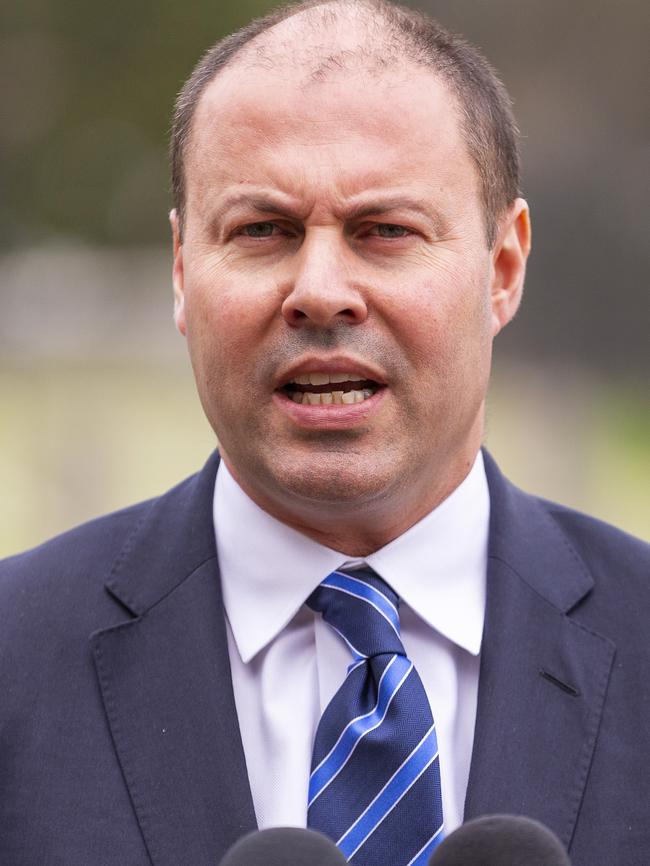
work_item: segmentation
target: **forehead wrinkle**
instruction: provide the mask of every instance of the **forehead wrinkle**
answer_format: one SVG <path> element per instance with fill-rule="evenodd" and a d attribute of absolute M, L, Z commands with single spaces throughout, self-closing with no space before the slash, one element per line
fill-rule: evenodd
<path fill-rule="evenodd" d="M 261 81 L 253 69 L 238 65 L 224 69 L 206 89 L 198 105 L 188 162 L 187 183 L 187 201 L 197 193 L 203 200 L 203 213 L 212 206 L 206 196 L 205 172 L 221 188 L 250 179 L 291 195 L 303 197 L 302 180 L 320 187 L 327 182 L 331 195 L 344 200 L 368 189 L 385 185 L 386 177 L 402 163 L 402 147 L 410 143 L 402 141 L 400 112 L 364 112 L 368 97 L 363 88 L 355 87 L 355 76 L 348 72 L 352 87 L 333 79 L 331 89 L 324 85 L 314 93 L 307 93 L 295 77 L 282 76 L 283 70 L 275 69 Z M 439 111 L 440 101 L 444 102 L 441 118 L 450 109 L 457 123 L 436 130 L 430 144 L 463 151 L 470 158 L 458 122 L 458 103 L 444 79 L 432 70 L 405 64 L 396 75 L 386 74 L 380 82 L 372 82 L 373 94 L 385 107 L 394 103 L 393 94 L 423 92 L 422 75 L 432 82 L 426 89 L 426 101 L 414 109 L 429 116 L 428 101 L 433 111 Z M 304 151 L 324 147 L 321 182 L 313 174 L 316 162 L 297 161 L 296 170 L 286 177 L 286 146 Z M 349 136 L 363 141 L 364 146 L 345 151 Z M 418 126 L 414 140 L 430 141 L 431 132 L 420 132 Z M 338 144 L 344 147 L 342 168 L 337 173 Z M 242 152 L 242 126 L 251 139 Z M 195 169 L 198 157 L 202 157 L 201 176 Z M 278 110 L 269 111 L 269 105 L 278 101 Z M 473 176 L 477 172 L 472 162 L 470 166 Z"/>
<path fill-rule="evenodd" d="M 357 220 L 366 217 L 379 216 L 388 212 L 402 210 L 416 213 L 434 222 L 437 228 L 441 227 L 441 219 L 437 211 L 424 201 L 420 201 L 404 192 L 398 192 L 368 191 L 357 197 L 358 201 L 353 200 L 343 207 L 346 220 Z"/>
<path fill-rule="evenodd" d="M 298 200 L 288 195 L 271 190 L 259 189 L 246 191 L 240 190 L 227 194 L 212 211 L 211 219 L 217 222 L 224 218 L 229 212 L 244 207 L 248 207 L 260 213 L 272 213 L 299 219 L 306 219 L 312 209 L 299 204 Z"/>
<path fill-rule="evenodd" d="M 426 186 L 429 191 L 421 204 L 413 194 L 401 173 L 395 174 L 402 161 L 401 151 L 382 150 L 378 160 L 376 150 L 357 149 L 358 160 L 339 166 L 335 141 L 326 136 L 320 141 L 292 141 L 292 147 L 307 151 L 323 146 L 334 145 L 334 151 L 325 152 L 326 159 L 306 162 L 298 160 L 291 174 L 286 175 L 287 155 L 283 148 L 276 149 L 274 137 L 263 134 L 258 140 L 264 143 L 256 149 L 254 162 L 250 166 L 237 150 L 238 140 L 227 141 L 220 137 L 218 143 L 211 135 L 207 139 L 208 148 L 227 146 L 228 158 L 209 159 L 218 171 L 216 195 L 209 194 L 209 188 L 195 171 L 189 171 L 188 200 L 198 192 L 204 214 L 216 214 L 215 219 L 221 219 L 225 211 L 233 207 L 249 205 L 257 210 L 281 213 L 303 220 L 317 207 L 323 213 L 322 206 L 342 220 L 358 219 L 401 207 L 419 212 L 434 224 L 438 232 L 445 232 L 436 208 L 427 206 L 436 199 L 435 190 L 440 182 L 429 176 Z M 194 140 L 198 150 L 201 145 L 201 136 Z M 249 171 L 253 172 L 251 182 L 246 181 Z M 418 174 L 413 180 L 426 180 Z M 447 146 L 452 147 L 454 142 L 448 141 Z"/>
<path fill-rule="evenodd" d="M 361 194 L 348 197 L 341 195 L 335 196 L 331 204 L 333 215 L 342 223 L 363 219 L 367 217 L 378 217 L 393 211 L 402 210 L 416 213 L 430 222 L 436 232 L 443 233 L 448 229 L 447 223 L 439 212 L 425 202 L 421 202 L 404 192 L 397 192 L 364 190 Z M 274 190 L 262 188 L 248 191 L 237 190 L 225 195 L 215 208 L 210 208 L 210 222 L 217 225 L 234 210 L 249 208 L 259 214 L 271 214 L 307 222 L 318 208 L 319 203 L 315 201 L 306 202 L 301 204 L 297 198 Z"/>

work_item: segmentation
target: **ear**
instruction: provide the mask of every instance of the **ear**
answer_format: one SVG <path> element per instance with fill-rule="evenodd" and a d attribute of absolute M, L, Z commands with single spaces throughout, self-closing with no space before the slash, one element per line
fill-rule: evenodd
<path fill-rule="evenodd" d="M 172 231 L 173 247 L 173 281 L 174 303 L 174 319 L 176 327 L 183 336 L 186 336 L 186 327 L 184 303 L 184 282 L 183 259 L 183 248 L 181 239 L 179 221 L 177 212 L 174 208 L 170 213 L 169 218 Z"/>
<path fill-rule="evenodd" d="M 519 306 L 523 291 L 526 263 L 531 247 L 531 230 L 528 206 L 524 199 L 519 198 L 514 201 L 500 221 L 496 243 L 492 251 L 492 282 L 491 287 L 492 335 L 495 336 L 514 316 Z"/>

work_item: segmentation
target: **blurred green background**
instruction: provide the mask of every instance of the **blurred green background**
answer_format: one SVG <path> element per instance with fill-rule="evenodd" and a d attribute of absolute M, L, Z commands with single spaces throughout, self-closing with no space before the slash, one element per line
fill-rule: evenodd
<path fill-rule="evenodd" d="M 262 2 L 98 2 L 87 0 L 5 0 L 0 10 L 0 66 L 4 108 L 0 134 L 0 477 L 0 555 L 11 553 L 97 514 L 161 491 L 200 466 L 215 443 L 196 398 L 184 347 L 172 326 L 166 147 L 172 100 L 204 48 L 273 4 Z M 533 213 L 534 247 L 522 313 L 499 339 L 489 413 L 488 445 L 511 478 L 526 488 L 593 513 L 650 539 L 650 460 L 649 351 L 647 163 L 648 6 L 645 0 L 546 2 L 443 0 L 417 3 L 482 47 L 509 87 L 523 136 L 524 185 Z"/>

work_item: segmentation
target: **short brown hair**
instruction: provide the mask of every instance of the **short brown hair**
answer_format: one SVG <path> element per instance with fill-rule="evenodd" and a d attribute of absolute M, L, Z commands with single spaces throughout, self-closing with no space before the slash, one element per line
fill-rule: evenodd
<path fill-rule="evenodd" d="M 520 172 L 517 129 L 506 89 L 489 63 L 476 48 L 443 27 L 434 19 L 420 12 L 383 0 L 304 0 L 294 4 L 277 8 L 216 43 L 203 55 L 179 94 L 175 104 L 170 147 L 173 203 L 177 211 L 182 232 L 186 196 L 184 169 L 185 155 L 196 107 L 202 94 L 212 79 L 238 55 L 244 47 L 258 36 L 287 19 L 306 10 L 316 10 L 322 7 L 337 18 L 341 7 L 352 6 L 357 10 L 366 11 L 374 23 L 379 22 L 386 38 L 377 51 L 387 50 L 399 58 L 430 69 L 444 79 L 457 99 L 461 114 L 461 128 L 479 176 L 489 247 L 495 242 L 498 218 L 519 194 Z"/>

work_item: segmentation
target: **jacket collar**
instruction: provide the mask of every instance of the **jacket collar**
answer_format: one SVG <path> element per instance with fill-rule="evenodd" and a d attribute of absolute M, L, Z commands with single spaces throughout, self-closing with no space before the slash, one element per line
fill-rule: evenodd
<path fill-rule="evenodd" d="M 151 504 L 115 561 L 106 584 L 108 590 L 135 616 L 141 615 L 179 585 L 193 568 L 216 556 L 212 508 L 215 480 L 220 458 L 214 451 L 200 473 L 188 479 Z M 490 454 L 485 449 L 483 453 L 490 494 L 491 506 L 489 558 L 507 563 L 529 586 L 561 611 L 568 612 L 593 588 L 593 579 L 561 529 L 538 500 L 524 493 L 505 479 Z M 562 580 L 549 579 L 549 567 L 563 575 Z M 148 543 L 149 537 L 158 539 L 155 547 Z M 146 581 L 138 576 L 147 574 Z"/>
<path fill-rule="evenodd" d="M 214 454 L 200 473 L 151 503 L 112 568 L 106 588 L 135 618 L 91 635 L 91 645 L 104 707 L 113 742 L 147 850 L 153 866 L 175 866 L 179 863 L 213 866 L 239 837 L 256 826 L 232 686 L 224 613 L 215 547 L 211 504 L 218 459 Z"/>
<path fill-rule="evenodd" d="M 464 817 L 468 819 L 490 813 L 526 814 L 551 827 L 568 849 L 574 834 L 595 745 L 616 646 L 608 638 L 591 631 L 572 614 L 577 605 L 593 590 L 593 580 L 552 511 L 550 504 L 524 494 L 504 479 L 488 454 L 484 454 L 491 497 L 491 524 L 488 557 L 486 614 L 482 645 L 476 727 Z"/>
<path fill-rule="evenodd" d="M 488 554 L 493 563 L 500 562 L 508 565 L 534 591 L 561 611 L 567 613 L 593 589 L 593 579 L 563 530 L 550 513 L 551 504 L 523 492 L 504 478 L 490 454 L 484 449 L 485 468 L 490 491 L 491 511 L 489 547 Z"/>
<path fill-rule="evenodd" d="M 177 862 L 215 863 L 242 833 L 256 826 L 233 696 L 212 518 L 212 499 L 219 458 L 215 453 L 200 473 L 151 503 L 111 570 L 106 587 L 136 618 L 91 637 L 103 700 L 116 749 L 154 866 L 171 866 Z M 482 645 L 477 720 L 465 813 L 466 819 L 494 812 L 526 814 L 547 824 L 570 846 L 593 752 L 615 648 L 607 638 L 592 632 L 572 618 L 572 611 L 593 589 L 593 579 L 546 503 L 524 494 L 504 479 L 487 451 L 484 455 L 491 502 L 486 615 Z"/>
<path fill-rule="evenodd" d="M 182 583 L 186 577 L 203 563 L 216 558 L 216 548 L 212 518 L 212 501 L 217 470 L 220 458 L 216 450 L 210 457 L 200 473 L 189 478 L 158 499 L 151 500 L 144 515 L 135 527 L 113 564 L 106 584 L 107 590 L 135 616 L 143 615 Z"/>

